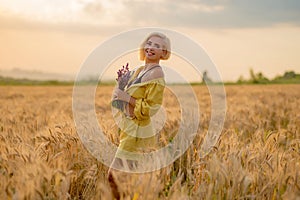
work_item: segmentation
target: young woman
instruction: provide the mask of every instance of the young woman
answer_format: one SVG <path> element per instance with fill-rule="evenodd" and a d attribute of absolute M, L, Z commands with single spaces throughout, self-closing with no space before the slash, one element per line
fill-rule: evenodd
<path fill-rule="evenodd" d="M 143 154 L 144 153 L 150 152 L 157 147 L 157 140 L 152 128 L 150 117 L 154 115 L 159 109 L 163 99 L 163 94 L 165 83 L 163 70 L 159 64 L 160 60 L 165 60 L 169 58 L 171 50 L 170 49 L 170 41 L 164 34 L 158 33 L 151 33 L 140 46 L 140 59 L 146 63 L 133 72 L 126 89 L 124 91 L 116 88 L 113 93 L 113 100 L 119 100 L 126 102 L 124 111 L 122 114 L 122 119 L 118 125 L 120 129 L 120 143 L 114 160 L 111 168 L 121 169 L 122 168 L 132 170 L 136 167 L 140 167 L 138 161 L 137 153 Z M 113 177 L 114 170 L 110 169 L 109 172 L 109 181 L 115 198 L 119 198 L 118 190 Z"/>

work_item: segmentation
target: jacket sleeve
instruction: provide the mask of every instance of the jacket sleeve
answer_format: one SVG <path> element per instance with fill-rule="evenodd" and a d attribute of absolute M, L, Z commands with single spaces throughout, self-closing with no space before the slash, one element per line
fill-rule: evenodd
<path fill-rule="evenodd" d="M 134 109 L 134 113 L 135 117 L 139 120 L 144 120 L 148 119 L 156 113 L 159 109 L 162 103 L 163 98 L 164 84 L 157 82 L 153 82 L 155 83 L 149 83 L 146 88 L 144 98 L 136 99 L 136 103 Z"/>

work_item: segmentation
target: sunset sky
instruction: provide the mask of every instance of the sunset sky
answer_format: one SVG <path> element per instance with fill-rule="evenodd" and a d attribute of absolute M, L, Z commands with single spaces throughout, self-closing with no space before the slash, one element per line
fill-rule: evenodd
<path fill-rule="evenodd" d="M 0 70 L 7 70 L 15 68 L 27 70 L 34 70 L 75 75 L 89 54 L 100 44 L 114 35 L 132 29 L 146 27 L 159 27 L 174 30 L 186 35 L 202 46 L 218 68 L 223 80 L 237 80 L 242 74 L 246 79 L 249 75 L 249 69 L 253 68 L 255 72 L 261 72 L 270 78 L 283 73 L 288 70 L 293 70 L 300 73 L 300 1 L 295 0 L 168 0 L 76 0 L 0 0 Z"/>

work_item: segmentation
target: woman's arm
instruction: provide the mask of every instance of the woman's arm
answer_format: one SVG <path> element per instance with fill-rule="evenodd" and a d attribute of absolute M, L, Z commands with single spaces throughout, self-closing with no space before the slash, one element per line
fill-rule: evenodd
<path fill-rule="evenodd" d="M 129 112 L 130 116 L 135 116 L 138 120 L 142 120 L 146 119 L 155 114 L 158 110 L 162 102 L 164 87 L 164 81 L 160 83 L 156 81 L 155 82 L 147 84 L 147 89 L 146 87 L 144 98 L 134 99 L 134 104 L 130 104 L 129 107 Z M 161 67 L 152 70 L 148 73 L 142 78 L 142 82 L 147 82 L 155 79 L 164 78 L 164 74 L 161 68 Z"/>
<path fill-rule="evenodd" d="M 128 103 L 133 106 L 135 105 L 135 98 L 134 98 L 124 91 L 119 89 L 120 88 L 115 88 L 113 95 L 113 100 L 120 100 Z"/>
<path fill-rule="evenodd" d="M 135 104 L 133 113 L 135 117 L 139 120 L 144 120 L 148 119 L 156 113 L 159 109 L 162 103 L 164 87 L 164 82 L 160 81 L 154 81 L 152 82 L 147 84 L 147 87 L 143 98 L 139 98 L 135 100 Z"/>
<path fill-rule="evenodd" d="M 134 109 L 136 101 L 136 99 L 128 94 L 124 91 L 121 90 L 117 88 L 115 88 L 113 95 L 113 100 L 120 100 L 128 103 L 127 108 L 125 108 L 125 109 L 127 113 L 127 115 L 131 116 L 132 118 L 134 115 Z"/>

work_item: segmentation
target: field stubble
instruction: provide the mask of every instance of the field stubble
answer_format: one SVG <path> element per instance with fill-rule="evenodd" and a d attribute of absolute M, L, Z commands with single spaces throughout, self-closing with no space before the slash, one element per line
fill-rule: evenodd
<path fill-rule="evenodd" d="M 211 153 L 203 159 L 199 159 L 198 152 L 209 125 L 210 117 L 210 96 L 205 86 L 194 86 L 193 88 L 198 98 L 200 109 L 200 123 L 198 133 L 192 144 L 186 152 L 170 166 L 158 171 L 141 175 L 130 175 L 117 177 L 124 199 L 295 199 L 300 198 L 300 108 L 300 85 L 243 85 L 241 86 L 226 86 L 227 99 L 227 114 L 221 137 Z M 110 189 L 106 179 L 108 168 L 94 158 L 85 148 L 77 135 L 72 115 L 72 87 L 68 86 L 46 87 L 10 87 L 0 87 L 0 198 L 8 199 L 111 199 Z M 111 96 L 112 87 L 104 86 L 97 89 L 95 107 L 99 123 L 107 136 L 113 143 L 118 144 L 119 140 L 111 113 L 109 103 Z M 178 103 L 169 91 L 165 91 L 164 106 L 167 117 L 166 123 L 159 137 L 160 146 L 166 145 L 175 135 L 180 123 L 180 108 Z"/>

